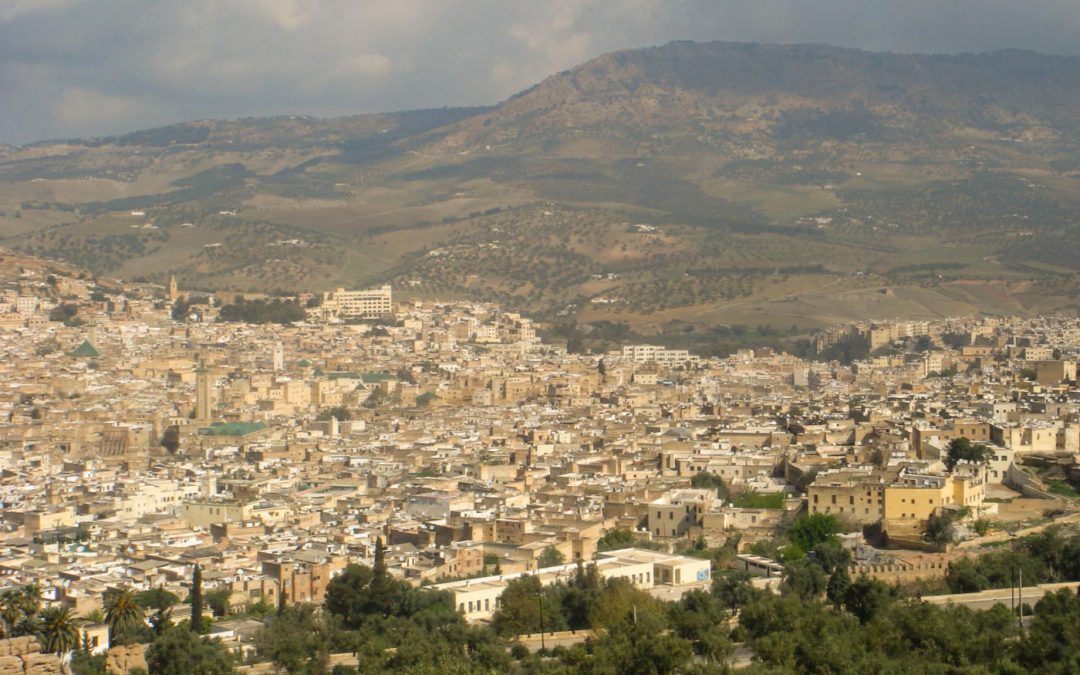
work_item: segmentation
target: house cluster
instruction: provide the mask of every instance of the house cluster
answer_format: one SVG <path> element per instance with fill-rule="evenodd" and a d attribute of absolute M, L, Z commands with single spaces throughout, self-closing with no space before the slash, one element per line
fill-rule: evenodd
<path fill-rule="evenodd" d="M 895 541 L 916 541 L 934 515 L 962 507 L 967 517 L 984 517 L 998 506 L 986 496 L 1003 485 L 1039 492 L 1038 484 L 1018 466 L 1025 456 L 1080 452 L 1080 393 L 1075 384 L 1080 322 L 1069 319 L 958 319 L 926 325 L 927 352 L 958 373 L 936 378 L 902 354 L 845 364 L 810 362 L 768 350 L 742 350 L 726 358 L 680 358 L 642 347 L 584 356 L 542 341 L 530 319 L 478 302 L 399 301 L 375 323 L 311 320 L 284 326 L 174 320 L 159 288 L 135 285 L 109 286 L 14 264 L 15 273 L 0 281 L 0 298 L 25 319 L 0 328 L 0 585 L 38 584 L 46 600 L 90 614 L 112 588 L 165 589 L 185 598 L 194 565 L 201 566 L 204 591 L 224 594 L 230 611 L 324 600 L 328 583 L 350 563 L 372 563 L 377 540 L 385 545 L 385 565 L 397 578 L 448 590 L 469 620 L 489 620 L 505 583 L 519 574 L 540 574 L 545 584 L 564 579 L 580 562 L 594 562 L 604 577 L 623 577 L 643 588 L 693 588 L 710 581 L 708 562 L 686 555 L 685 546 L 700 539 L 716 545 L 738 534 L 741 549 L 767 537 L 800 512 L 835 514 L 853 527 L 874 525 Z M 947 462 L 949 440 L 964 437 L 992 448 L 988 462 Z M 79 322 L 49 319 L 49 306 L 77 304 Z M 604 535 L 616 530 L 628 531 L 636 544 L 606 550 Z M 966 335 L 963 346 L 942 338 Z"/>

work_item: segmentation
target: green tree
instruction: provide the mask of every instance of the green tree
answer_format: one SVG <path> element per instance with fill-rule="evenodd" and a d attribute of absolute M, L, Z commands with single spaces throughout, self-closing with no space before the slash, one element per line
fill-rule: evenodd
<path fill-rule="evenodd" d="M 993 457 L 993 451 L 984 444 L 975 444 L 965 437 L 960 437 L 950 441 L 947 449 L 947 453 L 944 462 L 948 470 L 952 471 L 961 460 L 986 464 Z"/>
<path fill-rule="evenodd" d="M 88 644 L 73 652 L 69 664 L 70 671 L 75 675 L 109 675 L 105 669 L 105 654 L 100 654 L 96 655 L 91 653 Z"/>
<path fill-rule="evenodd" d="M 797 519 L 792 525 L 787 534 L 791 543 L 803 552 L 809 552 L 814 550 L 821 544 L 834 541 L 839 530 L 839 525 L 834 514 L 814 513 Z"/>
<path fill-rule="evenodd" d="M 668 632 L 664 614 L 647 604 L 640 607 L 630 607 L 624 615 L 607 626 L 607 630 L 595 642 L 592 649 L 592 662 L 587 665 L 588 670 L 599 673 L 616 673 L 630 675 L 660 675 L 676 672 L 688 663 L 693 653 L 691 641 Z"/>
<path fill-rule="evenodd" d="M 897 600 L 898 592 L 879 580 L 861 576 L 850 584 L 844 598 L 844 606 L 846 610 L 858 618 L 861 623 L 865 624 L 880 614 Z"/>
<path fill-rule="evenodd" d="M 492 628 L 499 634 L 505 636 L 562 630 L 567 629 L 567 623 L 561 612 L 561 602 L 556 590 L 544 588 L 537 577 L 532 575 L 526 575 L 509 581 L 500 599 L 501 603 L 492 620 Z"/>
<path fill-rule="evenodd" d="M 20 589 L 10 588 L 0 592 L 0 622 L 3 626 L 5 637 L 13 637 L 17 635 L 17 628 L 24 616 L 26 605 Z"/>
<path fill-rule="evenodd" d="M 131 589 L 123 588 L 107 592 L 104 601 L 105 618 L 110 631 L 110 642 L 114 644 L 123 644 L 125 634 L 133 633 L 142 626 L 144 619 L 144 610 L 137 602 Z"/>
<path fill-rule="evenodd" d="M 146 655 L 149 671 L 155 675 L 189 675 L 195 673 L 202 675 L 229 675 L 234 672 L 233 658 L 227 647 L 219 641 L 200 636 L 190 630 L 180 627 L 172 627 L 165 631 L 153 641 Z"/>
<path fill-rule="evenodd" d="M 192 576 L 192 584 L 189 601 L 191 608 L 190 626 L 192 630 L 198 633 L 204 633 L 202 585 L 201 566 L 197 562 L 194 566 Z"/>
<path fill-rule="evenodd" d="M 46 609 L 41 615 L 41 640 L 44 651 L 62 656 L 78 647 L 79 643 L 79 632 L 75 622 L 74 612 L 71 608 L 57 606 Z"/>
<path fill-rule="evenodd" d="M 256 650 L 259 656 L 272 662 L 289 673 L 297 673 L 314 675 L 326 672 L 332 645 L 336 638 L 335 633 L 336 629 L 329 614 L 319 612 L 313 605 L 295 604 L 287 607 L 280 612 L 262 629 L 256 634 L 255 641 Z"/>
<path fill-rule="evenodd" d="M 224 617 L 229 615 L 229 600 L 232 594 L 230 589 L 226 588 L 222 588 L 209 591 L 204 595 L 205 603 L 212 611 L 216 617 Z"/>
<path fill-rule="evenodd" d="M 325 606 L 326 611 L 338 616 L 343 620 L 345 628 L 354 629 L 359 628 L 363 623 L 367 613 L 369 586 L 373 576 L 371 569 L 365 566 L 354 564 L 349 564 L 342 573 L 330 581 L 327 587 Z"/>
<path fill-rule="evenodd" d="M 725 500 L 730 497 L 730 491 L 726 483 L 721 476 L 706 471 L 702 471 L 694 475 L 691 479 L 691 486 L 698 489 L 714 489 L 718 499 Z"/>
<path fill-rule="evenodd" d="M 260 324 L 265 323 L 274 323 L 285 324 L 297 321 L 303 321 L 306 317 L 306 312 L 296 301 L 275 299 L 271 301 L 255 300 L 236 303 L 222 306 L 219 312 L 219 321 L 226 322 L 239 322 Z"/>
<path fill-rule="evenodd" d="M 637 538 L 632 531 L 625 529 L 614 529 L 606 532 L 599 538 L 596 549 L 600 552 L 632 547 L 636 544 Z"/>
<path fill-rule="evenodd" d="M 709 592 L 695 590 L 687 593 L 669 608 L 668 619 L 674 634 L 691 642 L 694 653 L 711 661 L 721 662 L 732 652 L 733 646 L 726 636 L 728 625 L 729 611 L 720 598 Z"/>
<path fill-rule="evenodd" d="M 352 416 L 349 410 L 343 406 L 335 406 L 320 413 L 317 417 L 317 421 L 327 421 L 332 417 L 336 418 L 339 422 L 352 420 Z"/>
<path fill-rule="evenodd" d="M 558 549 L 553 546 L 547 546 L 541 553 L 537 560 L 538 567 L 543 568 L 561 565 L 565 563 L 565 557 Z"/>
<path fill-rule="evenodd" d="M 135 601 L 142 607 L 146 609 L 155 609 L 171 607 L 179 603 L 179 597 L 174 594 L 159 587 L 136 593 L 134 596 Z"/>
<path fill-rule="evenodd" d="M 829 578 L 826 587 L 826 595 L 829 601 L 838 609 L 843 605 L 848 591 L 851 585 L 851 580 L 846 567 L 837 567 L 832 573 Z"/>
<path fill-rule="evenodd" d="M 1062 589 L 1056 592 L 1047 594 L 1035 605 L 1035 616 L 1025 637 L 1019 648 L 1021 663 L 1032 672 L 1049 673 L 1080 673 L 1080 594 L 1068 589 Z"/>
<path fill-rule="evenodd" d="M 823 568 L 812 560 L 804 558 L 786 563 L 784 570 L 784 577 L 780 589 L 786 594 L 792 594 L 807 600 L 819 597 L 826 590 L 827 578 Z"/>
<path fill-rule="evenodd" d="M 733 571 L 716 576 L 713 580 L 711 591 L 713 595 L 717 597 L 726 608 L 733 613 L 741 607 L 748 605 L 757 597 L 760 592 L 752 586 L 750 574 Z"/>
<path fill-rule="evenodd" d="M 180 297 L 175 301 L 171 311 L 171 316 L 174 321 L 182 321 L 186 320 L 190 310 L 191 305 L 186 297 Z"/>
<path fill-rule="evenodd" d="M 160 443 L 161 447 L 165 448 L 170 454 L 175 454 L 179 448 L 180 436 L 180 430 L 178 425 L 171 425 L 164 430 Z"/>

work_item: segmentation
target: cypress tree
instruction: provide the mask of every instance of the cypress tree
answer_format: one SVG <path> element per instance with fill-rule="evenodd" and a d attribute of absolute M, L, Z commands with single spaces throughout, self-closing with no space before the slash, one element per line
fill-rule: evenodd
<path fill-rule="evenodd" d="M 201 567 L 197 562 L 194 567 L 192 578 L 191 601 L 191 629 L 198 633 L 202 633 L 202 619 L 203 607 L 201 583 Z"/>
<path fill-rule="evenodd" d="M 376 538 L 376 543 L 374 557 L 374 562 L 372 570 L 375 577 L 378 578 L 386 575 L 386 569 L 384 557 L 384 551 L 381 537 Z"/>

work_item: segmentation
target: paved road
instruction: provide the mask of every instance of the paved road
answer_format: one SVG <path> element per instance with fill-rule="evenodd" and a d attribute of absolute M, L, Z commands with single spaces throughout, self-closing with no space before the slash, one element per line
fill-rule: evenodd
<path fill-rule="evenodd" d="M 1013 592 L 1009 588 L 989 590 L 975 593 L 927 596 L 922 599 L 931 604 L 941 605 L 950 604 L 963 605 L 973 609 L 986 610 L 997 604 L 1002 604 L 1009 608 Z M 1080 584 L 1076 582 L 1048 584 L 1023 588 L 1022 597 L 1024 603 L 1033 606 L 1047 593 L 1056 591 L 1062 588 L 1067 588 L 1075 591 Z"/>

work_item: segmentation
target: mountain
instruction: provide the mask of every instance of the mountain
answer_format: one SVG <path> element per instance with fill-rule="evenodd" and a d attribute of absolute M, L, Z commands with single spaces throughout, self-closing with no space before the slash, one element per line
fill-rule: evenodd
<path fill-rule="evenodd" d="M 491 299 L 541 316 L 624 322 L 643 330 L 694 331 L 706 325 L 737 324 L 789 330 L 860 318 L 999 312 L 1076 311 L 1080 246 L 1080 59 L 1017 51 L 954 55 L 881 54 L 822 46 L 676 42 L 659 47 L 611 53 L 554 76 L 496 106 L 320 119 L 301 117 L 192 122 L 110 138 L 44 143 L 0 150 L 0 245 L 73 261 L 99 273 L 161 280 L 174 272 L 185 287 L 243 290 L 320 289 L 391 281 L 405 295 Z"/>

